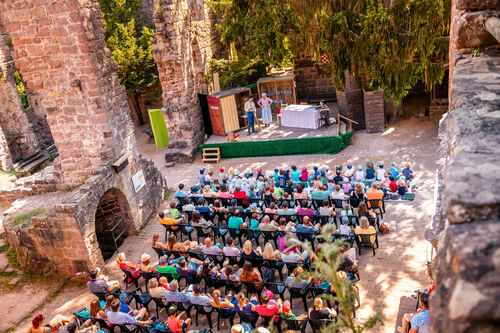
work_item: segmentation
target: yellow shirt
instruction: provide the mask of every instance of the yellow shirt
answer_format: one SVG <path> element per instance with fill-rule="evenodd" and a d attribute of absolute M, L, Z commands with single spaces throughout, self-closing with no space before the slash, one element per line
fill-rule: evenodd
<path fill-rule="evenodd" d="M 163 225 L 170 225 L 172 230 L 177 230 L 178 228 L 177 226 L 173 226 L 178 224 L 178 221 L 176 219 L 172 218 L 160 218 L 160 223 Z"/>
<path fill-rule="evenodd" d="M 376 231 L 374 227 L 372 226 L 371 225 L 368 229 L 364 229 L 358 226 L 359 227 L 356 227 L 354 231 L 356 235 L 361 234 L 367 234 L 371 235 L 370 237 L 370 241 L 372 244 L 375 243 L 375 239 Z"/>

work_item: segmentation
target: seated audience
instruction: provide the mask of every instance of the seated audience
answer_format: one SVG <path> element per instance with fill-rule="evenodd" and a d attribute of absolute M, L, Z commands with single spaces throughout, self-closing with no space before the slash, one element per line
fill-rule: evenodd
<path fill-rule="evenodd" d="M 189 327 L 191 323 L 191 320 L 192 319 L 188 318 L 184 320 L 181 319 L 183 315 L 187 315 L 185 311 L 178 312 L 176 307 L 174 306 L 170 306 L 168 310 L 168 321 L 167 319 L 168 327 L 169 331 L 173 333 L 178 333 L 189 332 Z"/>
<path fill-rule="evenodd" d="M 413 314 L 405 313 L 402 320 L 402 325 L 397 328 L 398 333 L 427 333 L 431 332 L 430 322 L 429 305 L 429 295 L 422 293 L 419 298 L 420 309 Z"/>
<path fill-rule="evenodd" d="M 107 312 L 107 316 L 108 320 L 111 324 L 120 325 L 126 324 L 129 330 L 133 330 L 138 325 L 151 325 L 153 322 L 150 320 L 148 320 L 149 316 L 146 308 L 141 308 L 135 316 L 132 316 L 126 313 L 120 312 L 120 300 L 114 299 L 111 304 L 111 311 Z"/>
<path fill-rule="evenodd" d="M 318 297 L 314 297 L 313 307 L 309 309 L 308 314 L 309 319 L 313 320 L 322 319 L 327 319 L 336 317 L 336 311 L 323 306 L 323 303 L 322 298 Z"/>
<path fill-rule="evenodd" d="M 119 285 L 118 283 L 110 285 L 107 284 L 109 283 L 103 280 L 99 279 L 98 278 L 98 273 L 100 273 L 96 270 L 94 269 L 90 271 L 90 277 L 91 279 L 87 284 L 88 289 L 93 293 L 104 293 L 111 292 L 117 289 L 119 289 Z"/>

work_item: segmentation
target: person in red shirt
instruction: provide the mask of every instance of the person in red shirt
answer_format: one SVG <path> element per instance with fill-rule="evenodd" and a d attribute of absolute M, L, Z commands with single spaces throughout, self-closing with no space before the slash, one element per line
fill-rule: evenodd
<path fill-rule="evenodd" d="M 241 190 L 241 187 L 236 187 L 233 193 L 233 197 L 236 199 L 241 199 L 243 204 L 243 205 L 247 205 L 247 198 L 248 200 L 247 194 L 246 192 Z"/>
<path fill-rule="evenodd" d="M 259 315 L 264 316 L 272 316 L 277 315 L 282 305 L 282 300 L 278 299 L 275 304 L 269 304 L 270 301 L 269 294 L 265 292 L 263 292 L 260 298 L 261 304 L 262 305 L 252 305 L 252 311 L 256 311 Z M 276 321 L 280 318 L 276 317 L 275 320 Z"/>
<path fill-rule="evenodd" d="M 169 308 L 168 313 L 169 317 L 168 318 L 168 329 L 173 333 L 178 333 L 187 332 L 189 331 L 189 327 L 191 323 L 191 319 L 187 318 L 186 320 L 182 320 L 180 319 L 185 313 L 185 311 L 180 312 L 177 316 L 177 307 L 173 306 Z"/>
<path fill-rule="evenodd" d="M 398 188 L 398 186 L 393 176 L 390 176 L 389 179 L 390 181 L 389 185 L 389 189 L 393 192 L 397 192 Z"/>

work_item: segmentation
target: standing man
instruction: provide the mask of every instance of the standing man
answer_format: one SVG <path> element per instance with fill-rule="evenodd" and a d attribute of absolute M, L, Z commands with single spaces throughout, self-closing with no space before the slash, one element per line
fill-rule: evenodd
<path fill-rule="evenodd" d="M 267 97 L 266 93 L 262 93 L 262 98 L 258 101 L 258 105 L 262 108 L 262 120 L 265 126 L 267 127 L 272 122 L 272 118 L 270 106 L 272 105 L 273 101 L 273 100 Z"/>
<path fill-rule="evenodd" d="M 253 101 L 253 97 L 254 96 L 250 95 L 247 102 L 245 102 L 244 109 L 247 114 L 248 130 L 248 135 L 250 135 L 251 134 L 250 129 L 252 129 L 252 133 L 256 132 L 255 131 L 254 125 L 255 121 L 255 117 L 256 107 L 254 102 Z"/>

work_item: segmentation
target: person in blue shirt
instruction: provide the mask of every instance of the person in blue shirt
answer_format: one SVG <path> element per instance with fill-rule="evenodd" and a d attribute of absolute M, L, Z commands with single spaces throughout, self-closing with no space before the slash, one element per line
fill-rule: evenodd
<path fill-rule="evenodd" d="M 290 171 L 288 167 L 289 166 L 285 164 L 282 168 L 283 172 L 283 176 L 284 176 L 286 181 L 288 181 L 290 178 Z"/>
<path fill-rule="evenodd" d="M 205 169 L 203 168 L 201 169 L 200 169 L 198 177 L 198 181 L 201 186 L 205 185 Z"/>
<path fill-rule="evenodd" d="M 285 188 L 286 184 L 286 177 L 284 175 L 284 171 L 280 169 L 278 178 L 276 182 L 276 186 L 281 188 Z"/>
<path fill-rule="evenodd" d="M 391 169 L 389 169 L 389 171 L 392 175 L 395 178 L 393 179 L 397 179 L 399 175 L 399 171 L 395 168 L 396 164 L 395 162 L 391 162 Z"/>
<path fill-rule="evenodd" d="M 183 189 L 184 189 L 184 184 L 180 183 L 178 186 L 178 190 L 176 191 L 175 196 L 177 198 L 184 198 L 188 195 L 187 194 Z"/>
<path fill-rule="evenodd" d="M 294 165 L 291 166 L 292 170 L 291 177 L 292 175 L 292 181 L 296 182 L 300 181 L 300 178 L 301 172 L 296 169 L 298 168 Z"/>
<path fill-rule="evenodd" d="M 409 168 L 411 167 L 410 163 L 407 163 L 405 168 L 402 170 L 402 174 L 405 176 L 406 180 L 412 180 L 413 176 L 413 173 L 411 169 Z"/>
<path fill-rule="evenodd" d="M 375 180 L 375 173 L 374 166 L 372 162 L 368 162 L 366 166 L 365 175 L 365 179 L 371 181 Z"/>
<path fill-rule="evenodd" d="M 318 166 L 313 166 L 314 172 L 314 176 L 316 180 L 317 178 L 320 174 L 320 172 L 318 170 Z"/>
<path fill-rule="evenodd" d="M 278 179 L 280 175 L 279 174 L 279 170 L 280 169 L 276 168 L 275 167 L 273 177 L 276 184 L 278 181 Z"/>
<path fill-rule="evenodd" d="M 426 333 L 430 332 L 430 325 L 429 302 L 429 295 L 422 292 L 419 296 L 419 304 L 421 309 L 417 310 L 414 314 L 407 313 L 403 315 L 402 326 L 397 327 L 397 332 L 402 333 Z"/>

